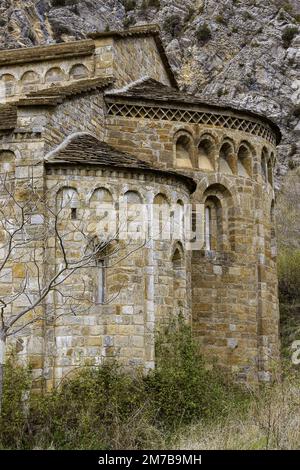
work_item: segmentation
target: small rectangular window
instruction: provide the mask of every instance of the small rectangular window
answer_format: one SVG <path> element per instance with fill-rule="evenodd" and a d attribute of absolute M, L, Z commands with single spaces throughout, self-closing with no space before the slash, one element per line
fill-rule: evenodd
<path fill-rule="evenodd" d="M 105 262 L 103 259 L 97 261 L 97 280 L 96 303 L 99 304 L 103 304 L 105 301 L 106 278 L 105 266 Z"/>
<path fill-rule="evenodd" d="M 77 218 L 77 209 L 75 208 L 71 208 L 71 219 L 74 220 Z"/>

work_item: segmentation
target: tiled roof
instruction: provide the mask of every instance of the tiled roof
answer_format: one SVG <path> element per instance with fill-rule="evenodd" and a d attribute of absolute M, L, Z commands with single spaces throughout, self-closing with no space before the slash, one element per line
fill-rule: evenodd
<path fill-rule="evenodd" d="M 25 47 L 14 49 L 6 49 L 0 50 L 0 66 L 12 64 L 12 65 L 25 63 L 36 62 L 60 58 L 73 57 L 92 55 L 95 49 L 94 41 L 87 39 L 85 40 L 75 41 L 57 44 L 29 47 Z"/>
<path fill-rule="evenodd" d="M 237 105 L 233 107 L 232 104 L 224 101 L 210 100 L 206 100 L 201 97 L 186 93 L 161 83 L 153 79 L 149 78 L 148 79 L 139 81 L 120 89 L 113 89 L 106 91 L 105 95 L 108 100 L 112 99 L 115 101 L 121 100 L 126 101 L 145 102 L 149 101 L 158 103 L 162 106 L 162 103 L 178 105 L 199 106 L 206 108 L 208 110 L 222 112 L 230 111 L 234 113 L 242 114 L 254 117 L 269 124 L 277 135 L 277 141 L 279 142 L 281 138 L 281 132 L 278 126 L 271 119 L 251 111 L 242 108 Z"/>
<path fill-rule="evenodd" d="M 112 84 L 114 79 L 110 77 L 97 77 L 95 78 L 85 79 L 72 82 L 65 85 L 53 85 L 48 88 L 43 90 L 39 90 L 28 93 L 25 98 L 20 99 L 17 104 L 20 105 L 52 105 L 54 106 L 62 102 L 63 99 L 69 96 L 77 95 L 86 92 L 93 90 L 97 90 L 102 89 Z"/>
<path fill-rule="evenodd" d="M 0 130 L 8 130 L 13 129 L 16 127 L 17 121 L 17 110 L 16 106 L 12 105 L 4 104 L 6 105 L 0 105 Z"/>
<path fill-rule="evenodd" d="M 183 180 L 189 187 L 194 192 L 196 184 L 193 179 L 175 171 L 169 171 L 152 163 L 141 160 L 137 157 L 121 151 L 104 142 L 100 141 L 91 135 L 85 134 L 78 134 L 72 138 L 61 147 L 49 154 L 45 161 L 45 165 L 94 165 L 108 167 L 112 167 L 120 169 L 129 169 L 158 173 L 164 176 L 171 176 Z"/>

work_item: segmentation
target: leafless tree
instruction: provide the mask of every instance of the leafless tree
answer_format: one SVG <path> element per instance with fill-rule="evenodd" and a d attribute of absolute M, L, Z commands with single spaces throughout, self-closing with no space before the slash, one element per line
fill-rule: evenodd
<path fill-rule="evenodd" d="M 37 322 L 45 320 L 45 316 L 58 315 L 51 310 L 51 302 L 46 302 L 52 294 L 59 295 L 61 306 L 66 307 L 61 315 L 77 313 L 89 307 L 87 302 L 81 303 L 85 297 L 86 287 L 83 275 L 80 280 L 80 291 L 73 292 L 68 286 L 72 279 L 88 268 L 95 267 L 98 259 L 102 257 L 110 250 L 110 255 L 114 260 L 110 267 L 112 268 L 123 259 L 142 247 L 146 242 L 138 243 L 128 240 L 126 249 L 116 242 L 119 232 L 100 238 L 86 229 L 87 215 L 82 211 L 79 219 L 66 221 L 66 205 L 62 204 L 59 208 L 55 203 L 55 188 L 46 191 L 39 181 L 29 178 L 17 183 L 13 174 L 1 174 L 0 179 L 0 412 L 2 400 L 7 338 L 21 333 L 24 329 Z M 68 241 L 75 233 L 81 242 L 75 258 Z M 59 257 L 59 263 L 48 263 L 50 240 L 55 240 L 55 257 Z M 11 274 L 17 267 L 23 272 L 16 281 Z M 120 292 L 116 292 L 111 298 L 105 299 L 104 303 L 110 303 Z"/>

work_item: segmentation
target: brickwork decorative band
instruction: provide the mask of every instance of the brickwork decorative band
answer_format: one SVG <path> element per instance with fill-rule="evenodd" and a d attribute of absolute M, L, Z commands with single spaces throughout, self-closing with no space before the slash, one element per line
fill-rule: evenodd
<path fill-rule="evenodd" d="M 157 107 L 142 105 L 119 103 L 108 103 L 107 115 L 118 116 L 133 118 L 152 119 L 185 122 L 216 126 L 240 131 L 261 137 L 265 139 L 275 146 L 276 144 L 276 138 L 270 127 L 266 124 L 256 122 L 242 118 L 220 114 L 187 109 Z"/>

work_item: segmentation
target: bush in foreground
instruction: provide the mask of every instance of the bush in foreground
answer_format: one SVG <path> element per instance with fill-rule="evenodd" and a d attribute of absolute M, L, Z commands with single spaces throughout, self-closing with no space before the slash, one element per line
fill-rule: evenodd
<path fill-rule="evenodd" d="M 247 401 L 244 392 L 215 367 L 208 369 L 192 338 L 190 328 L 180 321 L 179 326 L 171 325 L 165 333 L 159 336 L 157 343 L 158 364 L 156 369 L 145 376 L 139 370 L 131 375 L 122 371 L 116 363 L 103 365 L 99 368 L 84 368 L 75 376 L 64 383 L 60 388 L 42 396 L 33 395 L 24 403 L 24 395 L 28 389 L 28 373 L 20 369 L 16 369 L 10 364 L 6 367 L 5 394 L 7 398 L 14 396 L 10 407 L 4 403 L 0 427 L 0 444 L 1 448 L 28 449 L 36 448 L 73 449 L 133 449 L 162 448 L 168 445 L 173 434 L 183 426 L 200 421 L 208 423 L 226 416 L 234 409 L 243 407 Z"/>

